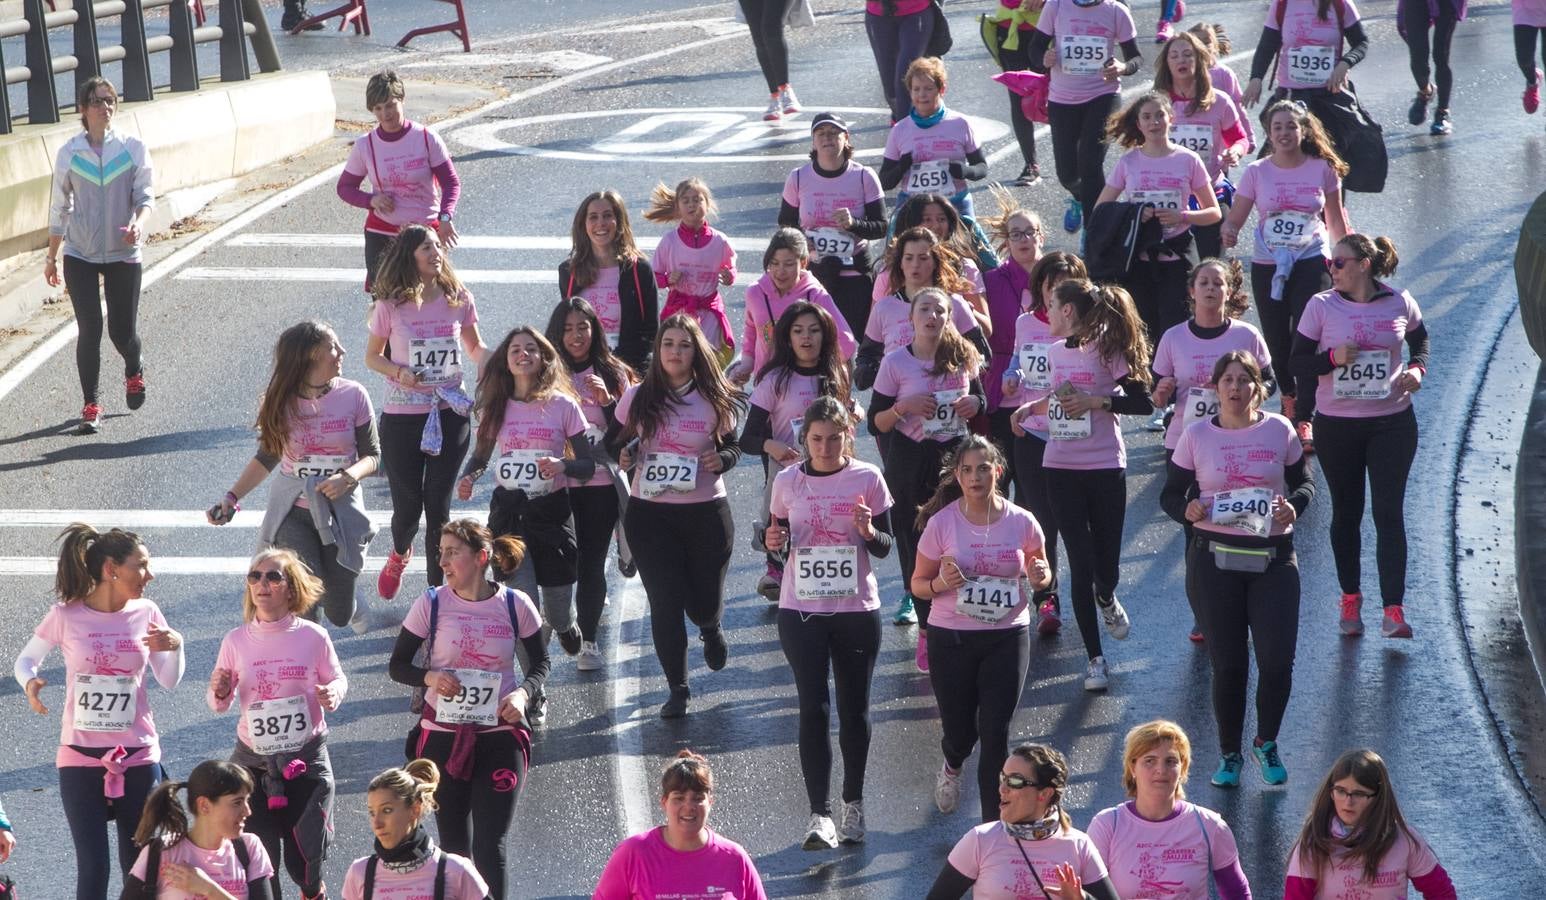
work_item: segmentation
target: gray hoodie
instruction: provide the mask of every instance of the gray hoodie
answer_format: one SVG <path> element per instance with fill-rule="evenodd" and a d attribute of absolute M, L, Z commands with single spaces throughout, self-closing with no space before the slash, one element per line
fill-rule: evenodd
<path fill-rule="evenodd" d="M 84 130 L 64 144 L 58 152 L 53 178 L 49 220 L 49 235 L 63 237 L 63 252 L 91 263 L 140 262 L 140 246 L 127 244 L 120 229 L 126 225 L 136 210 L 153 206 L 153 170 L 147 149 L 140 140 L 111 131 L 106 133 L 100 156 L 91 146 Z"/>

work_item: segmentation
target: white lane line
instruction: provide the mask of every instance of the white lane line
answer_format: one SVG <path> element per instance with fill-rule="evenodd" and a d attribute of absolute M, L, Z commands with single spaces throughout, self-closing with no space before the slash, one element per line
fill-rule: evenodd
<path fill-rule="evenodd" d="M 314 267 L 267 267 L 213 266 L 185 268 L 174 277 L 179 281 L 233 281 L 331 283 L 364 283 L 365 269 Z M 459 279 L 469 284 L 547 284 L 556 281 L 556 268 L 543 269 L 503 270 L 457 269 Z"/>
<path fill-rule="evenodd" d="M 171 528 L 214 528 L 206 522 L 204 510 L 158 509 L 0 509 L 0 528 L 34 528 L 51 527 L 60 528 L 81 521 L 96 527 L 116 527 L 130 529 Z M 232 522 L 222 528 L 254 529 L 260 526 L 264 513 L 262 508 L 249 508 L 238 512 Z M 486 508 L 457 508 L 450 511 L 450 519 L 469 518 L 485 521 L 488 512 Z M 391 510 L 369 510 L 368 515 L 378 530 L 390 526 Z"/>
<path fill-rule="evenodd" d="M 653 822 L 653 812 L 645 800 L 649 779 L 643 760 L 642 723 L 650 713 L 642 704 L 642 684 L 641 667 L 647 640 L 643 623 L 644 593 L 641 583 L 634 579 L 623 579 L 621 589 L 614 598 L 618 604 L 618 619 L 612 650 L 611 706 L 618 751 L 614 756 L 621 829 L 626 836 L 646 831 Z"/>
<path fill-rule="evenodd" d="M 239 575 L 247 572 L 251 561 L 250 556 L 165 556 L 152 554 L 150 570 L 157 575 Z M 0 575 L 11 576 L 38 575 L 52 575 L 57 571 L 58 559 L 50 556 L 36 557 L 0 556 Z M 365 557 L 362 573 L 380 572 L 387 557 Z"/>
<path fill-rule="evenodd" d="M 231 247 L 294 247 L 358 249 L 363 247 L 363 233 L 349 234 L 259 233 L 249 233 L 233 236 L 225 245 Z M 522 251 L 528 250 L 561 251 L 567 253 L 571 248 L 571 240 L 565 236 L 461 235 L 457 243 L 457 249 L 497 250 Z M 767 244 L 766 237 L 730 237 L 729 242 L 737 252 L 764 250 Z M 660 240 L 659 236 L 636 236 L 636 244 L 642 249 L 654 249 Z"/>

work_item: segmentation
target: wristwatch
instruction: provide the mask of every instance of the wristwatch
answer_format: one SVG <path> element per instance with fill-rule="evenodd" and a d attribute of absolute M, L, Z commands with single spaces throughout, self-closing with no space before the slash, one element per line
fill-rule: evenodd
<path fill-rule="evenodd" d="M 448 213 L 441 212 L 437 218 L 440 223 L 450 223 L 452 220 L 452 216 Z"/>

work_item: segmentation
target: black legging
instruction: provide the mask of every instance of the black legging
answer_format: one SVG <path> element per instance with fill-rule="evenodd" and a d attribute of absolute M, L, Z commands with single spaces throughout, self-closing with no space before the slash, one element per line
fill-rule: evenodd
<path fill-rule="evenodd" d="M 1313 255 L 1307 259 L 1298 260 L 1292 268 L 1280 300 L 1271 299 L 1271 280 L 1276 267 L 1271 264 L 1251 263 L 1252 294 L 1267 347 L 1278 372 L 1285 372 L 1298 322 L 1310 297 L 1330 288 L 1330 279 L 1323 257 Z M 1301 379 L 1290 376 L 1280 376 L 1279 390 L 1284 396 L 1296 398 L 1295 421 L 1309 421 L 1314 408 L 1314 378 Z"/>
<path fill-rule="evenodd" d="M 166 774 L 159 764 L 131 765 L 123 771 L 123 796 L 116 798 L 106 798 L 104 790 L 105 769 L 94 766 L 67 766 L 58 769 L 60 803 L 75 851 L 76 885 L 75 900 L 103 900 L 107 897 L 112 861 L 108 835 L 110 830 L 116 833 L 116 854 L 121 873 L 127 877 L 140 852 L 133 839 L 146 798 Z M 99 758 L 104 750 L 92 750 Z"/>
<path fill-rule="evenodd" d="M 1257 662 L 1257 736 L 1264 741 L 1276 741 L 1291 690 L 1300 600 L 1300 578 L 1291 540 L 1281 539 L 1277 554 L 1265 572 L 1257 574 L 1218 570 L 1208 545 L 1219 537 L 1198 529 L 1187 551 L 1188 581 L 1195 594 L 1212 666 L 1212 700 L 1222 753 L 1241 753 L 1252 649 Z M 1267 543 L 1229 540 L 1229 544 L 1259 548 Z"/>
<path fill-rule="evenodd" d="M 871 737 L 869 709 L 872 678 L 881 640 L 880 610 L 819 615 L 803 614 L 795 609 L 779 608 L 777 618 L 780 644 L 792 671 L 799 700 L 798 743 L 801 769 L 812 814 L 831 816 L 830 788 L 832 757 L 829 729 L 831 705 L 828 676 L 829 666 L 838 715 L 838 737 L 843 763 L 842 799 L 845 803 L 861 801 Z"/>
<path fill-rule="evenodd" d="M 1105 184 L 1105 159 L 1107 148 L 1105 133 L 1107 120 L 1117 108 L 1119 96 L 1113 92 L 1082 104 L 1065 104 L 1048 102 L 1048 115 L 1057 177 L 1060 183 L 1081 205 L 1083 218 L 1086 223 Z"/>
<path fill-rule="evenodd" d="M 1361 530 L 1365 501 L 1366 475 L 1377 537 L 1376 556 L 1383 607 L 1403 604 L 1407 558 L 1407 545 L 1404 518 L 1404 498 L 1408 476 L 1418 447 L 1418 429 L 1414 411 L 1409 407 L 1402 412 L 1379 417 L 1359 418 L 1315 415 L 1316 452 L 1332 499 L 1331 543 L 1341 591 L 1346 594 L 1360 593 L 1361 569 Z"/>
<path fill-rule="evenodd" d="M 1089 659 L 1102 655 L 1100 630 L 1095 603 L 1097 595 L 1104 600 L 1113 599 L 1119 578 L 1126 503 L 1125 469 L 1074 470 L 1055 469 L 1046 471 L 1047 492 L 1069 562 L 1070 592 L 1076 618 Z"/>
<path fill-rule="evenodd" d="M 902 83 L 903 76 L 913 61 L 922 56 L 932 36 L 934 21 L 931 9 L 926 8 L 919 13 L 903 16 L 878 15 L 865 11 L 865 28 L 883 87 L 883 93 L 890 108 L 892 121 L 896 122 L 907 116 L 911 108 L 910 94 Z"/>
<path fill-rule="evenodd" d="M 1059 531 L 1049 495 L 1049 472 L 1042 466 L 1047 442 L 1031 434 L 1014 438 L 1012 448 L 1015 469 L 1016 497 L 1018 504 L 1030 511 L 1042 528 L 1046 559 L 1053 576 L 1048 587 L 1037 592 L 1036 600 L 1038 604 L 1046 597 L 1057 593 L 1058 585 L 1057 572 Z"/>
<path fill-rule="evenodd" d="M 1198 260 L 1213 258 L 1223 258 L 1224 253 L 1221 234 L 1222 221 L 1209 225 L 1193 225 L 1192 230 Z M 1220 208 L 1222 215 L 1227 217 L 1230 209 L 1228 205 L 1220 204 Z"/>
<path fill-rule="evenodd" d="M 673 689 L 687 687 L 688 639 L 684 616 L 706 634 L 719 630 L 724 609 L 724 583 L 733 548 L 734 524 L 727 498 L 694 503 L 676 504 L 631 498 L 624 515 L 625 530 L 649 603 L 653 643 L 668 684 Z"/>
<path fill-rule="evenodd" d="M 605 568 L 608 550 L 619 516 L 617 491 L 612 484 L 596 486 L 573 487 L 568 490 L 575 525 L 578 551 L 578 579 L 575 596 L 578 624 L 584 641 L 595 642 L 607 595 Z"/>
<path fill-rule="evenodd" d="M 862 340 L 872 303 L 873 280 L 865 275 L 839 275 L 835 277 L 817 278 L 828 292 L 853 334 Z"/>
<path fill-rule="evenodd" d="M 455 738 L 452 732 L 424 731 L 417 755 L 435 761 L 443 773 L 434 795 L 439 808 L 435 815 L 443 851 L 469 857 L 489 888 L 489 897 L 498 900 L 506 898 L 507 839 L 516 805 L 528 773 L 530 737 L 523 725 L 521 731 L 493 731 L 476 734 L 471 777 L 467 780 L 458 779 L 445 772 Z"/>
<path fill-rule="evenodd" d="M 1453 75 L 1450 65 L 1450 49 L 1457 22 L 1456 12 L 1450 0 L 1437 0 L 1437 15 L 1432 22 L 1431 58 L 1433 65 L 1433 81 L 1437 88 L 1437 108 L 1448 110 L 1453 82 Z M 1405 38 L 1409 51 L 1410 67 L 1419 90 L 1425 90 L 1430 83 L 1430 71 L 1429 8 L 1426 0 L 1406 0 L 1400 7 Z"/>
<path fill-rule="evenodd" d="M 323 865 L 332 834 L 332 814 L 335 785 L 330 767 L 284 780 L 285 806 L 270 810 L 262 770 L 248 769 L 255 785 L 250 797 L 250 814 L 244 830 L 259 837 L 275 870 L 270 883 L 273 898 L 283 897 L 281 870 L 287 874 L 306 897 L 318 896 L 323 885 Z"/>
<path fill-rule="evenodd" d="M 787 5 L 783 0 L 738 0 L 750 30 L 760 68 L 767 82 L 770 93 L 777 93 L 780 87 L 789 83 L 788 51 L 784 33 L 784 18 Z"/>
<path fill-rule="evenodd" d="M 1036 165 L 1036 155 L 1034 135 L 1034 124 L 1025 115 L 1022 108 L 1021 96 L 1010 89 L 1006 88 L 1010 104 L 1010 118 L 1016 140 L 1026 165 Z M 1029 54 L 1030 31 L 1020 33 L 1018 46 L 1012 50 L 1001 45 L 999 55 L 999 61 L 1003 71 L 1022 71 L 1031 69 L 1031 62 Z M 1000 36 L 1004 35 L 1001 28 Z"/>
<path fill-rule="evenodd" d="M 439 411 L 443 440 L 441 454 L 434 456 L 424 453 L 419 447 L 428 414 L 382 413 L 379 425 L 382 464 L 387 475 L 393 507 L 391 525 L 394 552 L 401 554 L 409 550 L 417 533 L 421 511 L 425 520 L 425 559 L 427 579 L 430 585 L 441 585 L 444 576 L 439 564 L 439 539 L 441 529 L 449 519 L 452 494 L 462 461 L 468 450 L 471 433 L 470 420 L 448 408 Z"/>
<path fill-rule="evenodd" d="M 85 405 L 97 403 L 100 371 L 100 349 L 103 327 L 102 302 L 105 293 L 109 337 L 124 361 L 125 379 L 142 372 L 141 343 L 137 330 L 137 312 L 140 296 L 142 265 L 137 262 L 92 263 L 64 253 L 62 273 L 78 325 L 79 333 L 76 349 L 76 363 Z"/>
<path fill-rule="evenodd" d="M 999 818 L 998 776 L 1007 757 L 1010 722 L 1021 697 L 1029 664 L 1029 629 L 1025 626 L 977 631 L 956 630 L 934 626 L 927 629 L 930 679 L 940 713 L 942 730 L 941 747 L 947 765 L 959 770 L 979 741 L 982 748 L 977 770 L 982 822 Z"/>
<path fill-rule="evenodd" d="M 931 498 L 937 485 L 942 461 L 955 443 L 926 439 L 920 443 L 893 429 L 884 454 L 884 477 L 894 499 L 891 511 L 896 549 L 904 587 L 910 584 L 915 565 L 918 544 L 922 531 L 914 525 L 918 509 Z M 920 627 L 927 626 L 932 601 L 915 597 L 914 605 Z"/>
<path fill-rule="evenodd" d="M 1195 251 L 1174 260 L 1162 261 L 1135 259 L 1128 273 L 1120 282 L 1132 297 L 1137 310 L 1149 333 L 1149 345 L 1154 347 L 1167 329 L 1188 319 L 1187 298 L 1187 275 L 1195 261 Z M 1191 245 L 1189 238 L 1186 243 L 1189 249 Z"/>
<path fill-rule="evenodd" d="M 1546 54 L 1546 28 L 1524 25 L 1515 25 L 1513 29 L 1517 64 L 1525 78 L 1527 85 L 1535 85 L 1537 81 L 1537 60 L 1535 48 L 1538 40 Z"/>

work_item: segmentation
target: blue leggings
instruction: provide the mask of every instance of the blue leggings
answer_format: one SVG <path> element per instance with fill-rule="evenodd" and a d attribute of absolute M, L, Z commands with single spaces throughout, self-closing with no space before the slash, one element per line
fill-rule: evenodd
<path fill-rule="evenodd" d="M 866 30 L 882 83 L 885 98 L 890 107 L 893 123 L 908 115 L 911 108 L 910 94 L 902 83 L 903 75 L 914 60 L 922 56 L 931 38 L 934 24 L 932 11 L 926 8 L 919 13 L 903 16 L 885 16 L 866 12 L 865 19 Z"/>
<path fill-rule="evenodd" d="M 59 768 L 60 799 L 73 842 L 77 867 L 76 900 L 105 900 L 108 891 L 110 872 L 108 825 L 110 821 L 116 823 L 118 863 L 122 874 L 127 875 L 139 854 L 133 839 L 148 794 L 165 776 L 159 763 L 130 767 L 124 774 L 124 794 L 121 798 L 107 799 L 104 795 L 104 769 L 92 766 L 73 766 Z"/>

